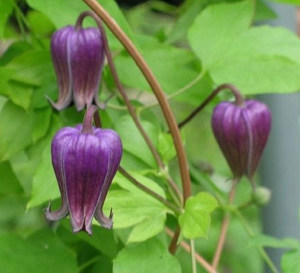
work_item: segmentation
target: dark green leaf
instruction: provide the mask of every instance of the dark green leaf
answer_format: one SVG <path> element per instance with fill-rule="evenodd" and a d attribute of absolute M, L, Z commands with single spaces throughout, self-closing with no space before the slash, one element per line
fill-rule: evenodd
<path fill-rule="evenodd" d="M 11 14 L 13 10 L 13 6 L 12 1 L 0 1 L 0 38 L 4 39 L 3 38 L 4 30 L 8 19 Z"/>
<path fill-rule="evenodd" d="M 58 272 L 63 273 L 78 272 L 75 255 L 60 242 L 55 236 L 41 237 L 38 240 L 36 236 L 34 236 L 30 239 L 25 240 L 15 235 L 5 235 L 0 237 L 0 272 L 15 272 L 30 273 L 37 272 L 37 269 L 45 273 L 56 273 Z"/>
<path fill-rule="evenodd" d="M 20 151 L 26 147 L 31 143 L 31 134 L 33 126 L 33 120 L 34 118 L 32 112 L 26 113 L 24 110 L 10 102 L 7 102 L 0 113 L 0 162 L 8 159 L 16 153 Z"/>
<path fill-rule="evenodd" d="M 5 161 L 6 162 L 0 163 L 0 172 L 1 176 L 0 183 L 0 193 L 3 194 L 15 193 L 19 193 L 23 191 L 18 181 L 18 180 L 13 172 L 13 171 L 9 162 Z"/>

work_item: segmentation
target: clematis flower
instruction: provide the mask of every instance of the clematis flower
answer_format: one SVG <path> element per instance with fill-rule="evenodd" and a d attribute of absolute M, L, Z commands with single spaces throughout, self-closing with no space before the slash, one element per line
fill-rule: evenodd
<path fill-rule="evenodd" d="M 75 128 L 67 127 L 60 129 L 54 137 L 52 143 L 52 163 L 58 183 L 61 195 L 62 203 L 61 208 L 56 211 L 50 211 L 51 203 L 45 213 L 46 219 L 53 221 L 59 220 L 65 217 L 70 213 L 71 223 L 73 232 L 77 232 L 83 230 L 92 235 L 92 221 L 93 217 L 105 228 L 112 229 L 112 210 L 108 218 L 103 213 L 103 205 L 109 188 L 119 166 L 122 155 L 122 146 L 121 141 L 118 135 L 115 131 L 108 129 L 92 128 L 91 114 L 88 110 L 83 125 L 76 126 Z"/>
<path fill-rule="evenodd" d="M 222 102 L 215 107 L 212 118 L 212 127 L 214 135 L 236 179 L 246 175 L 251 181 L 256 170 L 267 141 L 271 127 L 271 113 L 268 107 L 264 103 L 254 100 L 246 100 L 242 106 L 235 103 L 227 102 Z"/>
<path fill-rule="evenodd" d="M 58 100 L 56 103 L 47 98 L 53 107 L 58 110 L 62 110 L 69 106 L 73 100 L 77 111 L 81 111 L 85 107 L 89 107 L 94 101 L 100 108 L 102 105 L 98 100 L 98 93 L 104 60 L 104 48 L 101 33 L 97 28 L 90 28 L 84 29 L 80 27 L 68 26 L 56 31 L 51 38 L 51 56 L 58 82 L 59 92 Z"/>

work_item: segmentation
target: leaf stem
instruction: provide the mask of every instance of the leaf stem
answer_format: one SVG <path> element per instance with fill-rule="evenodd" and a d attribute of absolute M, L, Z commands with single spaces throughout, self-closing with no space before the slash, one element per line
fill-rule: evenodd
<path fill-rule="evenodd" d="M 209 95 L 205 101 L 203 101 L 201 105 L 196 108 L 190 115 L 178 124 L 178 127 L 181 128 L 193 119 L 200 111 L 204 109 L 207 104 L 221 91 L 225 89 L 227 89 L 231 90 L 235 97 L 235 103 L 238 105 L 244 105 L 244 102 L 242 96 L 238 90 L 235 86 L 231 84 L 226 83 L 219 86 Z"/>
<path fill-rule="evenodd" d="M 223 250 L 226 238 L 228 228 L 230 221 L 230 213 L 226 212 L 225 211 L 225 215 L 222 224 L 219 240 L 217 246 L 213 260 L 212 265 L 214 269 L 216 269 L 219 263 L 220 258 Z M 229 205 L 233 204 L 234 200 L 235 193 L 237 184 L 238 183 L 238 179 L 233 179 L 232 186 L 229 196 L 227 204 Z"/>
<path fill-rule="evenodd" d="M 141 123 L 137 114 L 126 93 L 123 86 L 120 81 L 116 70 L 111 52 L 109 47 L 107 38 L 106 33 L 101 21 L 93 11 L 87 11 L 80 14 L 78 18 L 76 24 L 77 29 L 82 26 L 82 22 L 85 17 L 88 16 L 92 17 L 96 22 L 101 33 L 108 64 L 117 87 L 119 91 L 124 100 L 128 110 L 135 124 L 148 146 L 160 170 L 164 171 L 165 167 L 163 162 L 160 157 L 155 147 Z M 181 193 L 176 184 L 171 180 L 167 179 L 171 186 L 179 197 L 181 197 Z"/>
<path fill-rule="evenodd" d="M 136 48 L 132 42 L 123 31 L 116 22 L 103 8 L 96 0 L 83 0 L 103 21 L 123 45 L 128 52 L 132 57 L 143 74 L 147 80 L 153 91 L 159 103 L 168 125 L 171 133 L 178 157 L 179 166 L 180 170 L 181 178 L 183 186 L 183 201 L 185 202 L 191 194 L 191 184 L 188 166 L 188 164 L 180 134 L 176 121 L 169 104 L 166 98 L 162 89 L 150 68 Z"/>
<path fill-rule="evenodd" d="M 168 96 L 167 95 L 167 100 L 170 100 L 183 93 L 192 87 L 198 82 L 202 79 L 206 72 L 204 69 L 197 77 L 193 80 L 177 91 L 172 94 Z M 140 111 L 146 110 L 154 107 L 158 105 L 158 102 L 156 102 L 140 107 Z"/>
<path fill-rule="evenodd" d="M 234 209 L 236 210 L 233 210 L 234 214 L 238 217 L 242 225 L 250 238 L 252 238 L 254 237 L 254 233 L 251 228 L 248 224 L 243 215 L 238 209 Z M 262 257 L 273 273 L 280 273 L 276 267 L 273 263 L 268 255 L 264 249 L 264 248 L 259 246 L 257 249 Z"/>
<path fill-rule="evenodd" d="M 139 182 L 132 176 L 123 168 L 120 166 L 118 170 L 121 174 L 136 186 L 153 197 L 160 202 L 170 209 L 177 215 L 182 213 L 181 209 L 176 207 L 176 206 L 168 201 L 160 195 L 155 192 L 141 183 Z"/>
<path fill-rule="evenodd" d="M 196 260 L 208 273 L 217 273 L 217 272 L 202 256 L 196 252 L 195 253 L 194 255 Z M 181 241 L 180 244 L 180 245 L 185 251 L 189 253 L 191 252 L 191 248 L 190 247 L 185 241 Z M 165 227 L 165 231 L 169 236 L 174 238 L 175 236 L 174 232 L 169 228 L 167 227 Z M 176 242 L 177 244 L 177 241 Z"/>
<path fill-rule="evenodd" d="M 100 256 L 96 256 L 82 264 L 80 266 L 78 270 L 78 272 L 81 272 L 82 271 L 89 266 L 98 261 L 101 256 L 99 255 Z"/>
<path fill-rule="evenodd" d="M 192 268 L 192 273 L 197 273 L 197 268 L 195 256 L 195 247 L 194 240 L 190 240 L 190 245 L 191 253 L 190 251 L 191 256 Z"/>

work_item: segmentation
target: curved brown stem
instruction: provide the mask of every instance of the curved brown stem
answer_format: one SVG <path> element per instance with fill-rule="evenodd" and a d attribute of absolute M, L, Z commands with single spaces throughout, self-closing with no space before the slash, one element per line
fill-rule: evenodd
<path fill-rule="evenodd" d="M 160 195 L 150 189 L 139 182 L 132 176 L 123 168 L 120 166 L 118 169 L 119 172 L 130 181 L 139 188 L 153 197 L 177 214 L 181 214 L 182 213 L 180 209 L 175 206 Z"/>
<path fill-rule="evenodd" d="M 242 106 L 244 105 L 244 101 L 239 91 L 234 85 L 225 83 L 217 87 L 207 98 L 203 103 L 199 106 L 186 118 L 178 124 L 178 128 L 181 128 L 193 119 L 200 111 L 204 109 L 207 104 L 221 91 L 225 89 L 228 89 L 232 91 L 235 97 L 235 103 L 238 105 Z"/>
<path fill-rule="evenodd" d="M 128 110 L 133 119 L 134 122 L 144 139 L 148 146 L 152 154 L 160 169 L 164 171 L 165 167 L 156 149 L 143 127 L 125 91 L 123 86 L 120 81 L 116 70 L 111 52 L 109 48 L 108 42 L 105 30 L 102 24 L 101 20 L 94 12 L 90 11 L 86 11 L 81 13 L 77 20 L 76 24 L 76 28 L 80 28 L 82 26 L 82 22 L 85 17 L 88 16 L 92 17 L 96 22 L 101 33 L 108 64 L 117 87 L 120 93 L 124 100 Z M 179 197 L 181 199 L 182 194 L 176 184 L 171 180 L 167 179 L 174 191 Z"/>
<path fill-rule="evenodd" d="M 197 262 L 209 273 L 217 273 L 217 271 L 203 258 L 200 254 L 196 253 L 195 252 L 195 257 Z M 191 248 L 190 247 L 186 242 L 182 241 L 180 244 L 180 245 L 185 251 L 189 253 L 191 252 Z M 175 233 L 170 229 L 167 227 L 166 226 L 165 231 L 169 236 L 174 238 L 175 237 Z"/>
<path fill-rule="evenodd" d="M 218 243 L 213 260 L 212 265 L 214 269 L 216 269 L 218 265 L 223 249 L 225 242 L 228 228 L 230 220 L 230 213 L 227 213 L 227 211 L 224 217 L 221 229 L 221 231 Z M 229 205 L 233 203 L 236 189 L 236 186 L 238 182 L 238 179 L 234 179 L 233 181 L 231 190 L 229 195 L 228 202 Z"/>
<path fill-rule="evenodd" d="M 174 255 L 176 252 L 178 244 L 177 246 L 177 244 L 180 233 L 180 228 L 178 225 L 175 231 L 175 233 L 173 233 L 172 237 L 173 237 L 171 242 L 169 246 L 169 252 Z"/>
<path fill-rule="evenodd" d="M 132 42 L 118 25 L 112 17 L 108 14 L 98 2 L 94 0 L 83 0 L 103 21 L 123 45 L 128 52 L 132 57 L 148 82 L 152 89 L 159 103 L 164 115 L 170 130 L 174 143 L 178 157 L 178 159 L 183 189 L 184 203 L 191 194 L 191 184 L 189 172 L 187 159 L 185 153 L 179 130 L 177 126 L 176 121 L 169 104 L 157 80 L 147 64 Z"/>

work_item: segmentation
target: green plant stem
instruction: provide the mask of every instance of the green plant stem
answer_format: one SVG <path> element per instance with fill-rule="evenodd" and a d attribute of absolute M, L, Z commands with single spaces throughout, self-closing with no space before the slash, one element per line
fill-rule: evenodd
<path fill-rule="evenodd" d="M 139 182 L 132 176 L 123 168 L 120 166 L 118 170 L 121 174 L 136 186 L 163 204 L 170 209 L 177 215 L 182 213 L 181 209 L 176 207 L 176 206 L 168 201 L 160 195 L 150 189 L 141 183 Z"/>
<path fill-rule="evenodd" d="M 230 213 L 226 212 L 225 213 L 225 214 L 222 225 L 219 239 L 215 253 L 212 264 L 213 268 L 216 269 L 219 263 L 220 258 L 223 250 L 226 238 L 227 232 L 229 226 L 230 220 Z M 229 205 L 233 204 L 234 200 L 235 193 L 237 184 L 238 183 L 238 179 L 233 179 L 232 183 L 232 187 L 230 192 L 228 200 L 227 205 Z"/>
<path fill-rule="evenodd" d="M 194 255 L 197 262 L 209 273 L 217 273 L 217 272 L 202 256 L 195 251 Z M 180 244 L 181 247 L 188 253 L 192 252 L 190 247 L 185 241 L 181 241 Z M 172 236 L 172 242 L 174 239 L 175 236 L 176 238 L 176 229 L 175 234 L 170 228 L 166 227 L 165 226 L 165 231 L 171 238 Z M 176 243 L 177 245 L 177 240 Z"/>
<path fill-rule="evenodd" d="M 252 238 L 254 237 L 254 233 L 242 214 L 239 210 L 235 209 L 234 211 L 233 209 L 234 214 L 237 216 L 245 230 L 249 237 Z M 264 249 L 265 248 L 259 247 L 257 247 L 257 249 L 262 257 L 273 273 L 280 273 L 276 267 L 273 263 L 268 255 Z"/>
<path fill-rule="evenodd" d="M 81 13 L 77 20 L 76 25 L 76 29 L 80 29 L 82 27 L 82 23 L 85 17 L 88 16 L 92 17 L 96 22 L 101 33 L 108 64 L 117 87 L 120 93 L 124 100 L 128 110 L 136 126 L 140 132 L 151 152 L 160 170 L 163 172 L 165 171 L 165 166 L 156 149 L 150 138 L 141 123 L 139 117 L 129 99 L 125 91 L 123 86 L 120 81 L 116 70 L 111 52 L 109 47 L 107 38 L 106 33 L 101 21 L 94 12 L 88 11 Z M 180 197 L 182 195 L 179 189 L 172 179 L 168 178 L 167 179 L 175 193 Z"/>
<path fill-rule="evenodd" d="M 28 29 L 30 30 L 31 28 L 30 29 L 30 24 L 27 19 L 18 5 L 14 0 L 10 0 L 12 3 L 16 12 L 16 16 L 18 21 L 18 15 L 22 21 L 27 28 Z M 46 47 L 42 44 L 42 43 L 39 38 L 38 39 L 34 32 L 30 31 L 32 32 L 30 32 L 32 36 L 37 42 L 41 47 L 42 48 Z"/>
<path fill-rule="evenodd" d="M 26 41 L 26 34 L 24 26 L 22 21 L 21 20 L 20 15 L 18 9 L 15 8 L 15 13 L 17 22 L 22 35 L 23 40 Z"/>
<path fill-rule="evenodd" d="M 80 272 L 84 270 L 84 269 L 98 261 L 101 256 L 96 256 L 86 262 L 80 265 L 80 266 L 78 271 Z"/>
<path fill-rule="evenodd" d="M 194 240 L 190 240 L 191 257 L 192 269 L 192 273 L 197 273 L 197 268 L 195 256 L 195 247 Z"/>
<path fill-rule="evenodd" d="M 198 82 L 202 79 L 206 72 L 204 69 L 196 78 L 180 89 L 172 94 L 168 96 L 167 95 L 167 100 L 170 100 L 174 98 L 188 90 L 192 87 Z M 140 107 L 140 111 L 146 110 L 154 107 L 158 105 L 158 104 L 159 103 L 156 102 L 143 106 Z"/>
<path fill-rule="evenodd" d="M 228 84 L 226 83 L 219 86 L 215 89 L 214 90 L 201 105 L 196 108 L 190 115 L 178 124 L 178 128 L 181 128 L 193 119 L 199 112 L 203 110 L 208 103 L 221 91 L 225 89 L 227 89 L 231 90 L 235 97 L 235 103 L 238 105 L 243 105 L 244 103 L 242 96 L 236 87 L 231 84 Z"/>
<path fill-rule="evenodd" d="M 171 133 L 178 157 L 178 161 L 183 189 L 183 201 L 184 203 L 191 194 L 191 183 L 187 160 L 180 134 L 174 115 L 161 87 L 158 82 L 150 68 L 136 48 L 132 42 L 116 22 L 96 0 L 83 0 L 103 21 L 123 45 L 128 52 L 134 60 L 148 82 L 152 89 L 158 101 L 162 111 L 164 115 Z"/>

